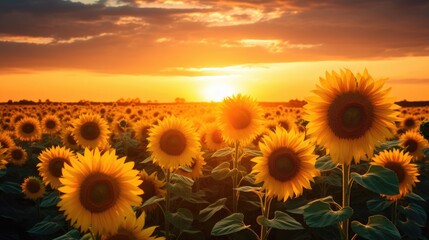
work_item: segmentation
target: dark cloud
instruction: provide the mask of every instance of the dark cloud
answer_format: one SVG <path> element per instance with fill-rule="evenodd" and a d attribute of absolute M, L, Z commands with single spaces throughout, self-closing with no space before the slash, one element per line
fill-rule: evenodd
<path fill-rule="evenodd" d="M 134 0 L 120 0 L 127 5 L 115 7 L 105 5 L 108 1 L 99 1 L 95 4 L 86 4 L 61 0 L 0 0 L 0 69 L 35 68 L 66 68 L 83 69 L 104 72 L 137 74 L 141 73 L 160 74 L 170 74 L 165 69 L 195 67 L 236 65 L 269 62 L 333 60 L 358 59 L 381 59 L 389 57 L 416 56 L 429 56 L 429 0 L 368 0 L 354 1 L 332 0 L 324 1 L 312 0 L 308 1 L 294 0 L 283 1 L 277 0 L 259 0 L 231 1 L 209 0 L 198 1 L 199 5 L 174 8 L 153 7 L 149 8 L 139 8 Z M 261 47 L 241 47 L 236 43 L 243 39 L 278 40 L 293 45 L 314 45 L 318 47 L 305 49 L 284 47 L 280 52 L 271 52 Z M 38 44 L 9 42 L 1 41 L 2 36 L 25 36 L 53 38 L 52 44 Z M 221 12 L 229 14 L 229 24 L 212 24 L 209 13 Z M 117 24 L 122 18 L 135 18 L 124 24 Z M 75 37 L 88 38 L 88 40 L 72 41 Z M 161 43 L 156 41 L 162 37 L 169 40 Z M 272 15 L 281 11 L 281 15 L 272 17 Z M 60 41 L 69 41 L 69 43 L 59 44 Z"/>

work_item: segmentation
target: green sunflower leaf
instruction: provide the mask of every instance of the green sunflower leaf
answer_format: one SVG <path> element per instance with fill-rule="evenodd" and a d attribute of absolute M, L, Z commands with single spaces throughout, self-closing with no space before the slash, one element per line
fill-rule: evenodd
<path fill-rule="evenodd" d="M 231 155 L 234 150 L 234 149 L 230 147 L 226 147 L 218 150 L 214 153 L 213 153 L 211 157 L 213 158 L 216 157 L 224 157 L 230 155 Z"/>
<path fill-rule="evenodd" d="M 384 198 L 378 198 L 380 197 L 372 199 L 368 201 L 367 202 L 367 206 L 370 211 L 375 212 L 380 212 L 386 209 L 394 203 L 394 201 L 388 200 Z"/>
<path fill-rule="evenodd" d="M 416 200 L 414 201 L 426 202 L 426 200 L 419 195 L 415 193 L 412 192 L 412 193 L 407 194 L 405 197 L 409 199 Z"/>
<path fill-rule="evenodd" d="M 333 162 L 330 156 L 331 155 L 326 155 L 317 159 L 315 165 L 316 168 L 322 171 L 329 171 L 337 167 L 338 165 L 338 164 Z"/>
<path fill-rule="evenodd" d="M 412 203 L 405 207 L 403 206 L 399 206 L 399 208 L 400 212 L 404 214 L 408 219 L 413 221 L 420 225 L 420 226 L 424 226 L 426 223 L 427 219 L 427 215 L 425 209 L 419 205 L 414 203 Z"/>
<path fill-rule="evenodd" d="M 80 237 L 80 232 L 78 230 L 74 229 L 71 230 L 65 234 L 59 237 L 52 239 L 55 240 L 79 240 L 81 236 Z"/>
<path fill-rule="evenodd" d="M 58 215 L 54 217 L 49 216 L 45 217 L 45 219 L 40 222 L 36 223 L 32 228 L 27 231 L 28 233 L 36 235 L 48 235 L 53 234 L 57 232 L 62 229 L 65 225 L 64 220 L 64 216 L 62 215 Z"/>
<path fill-rule="evenodd" d="M 375 151 L 378 152 L 380 152 L 384 150 L 388 150 L 395 147 L 398 147 L 399 143 L 400 145 L 400 140 L 390 140 L 392 141 L 387 141 L 378 146 Z"/>
<path fill-rule="evenodd" d="M 40 207 L 47 207 L 56 206 L 59 201 L 60 200 L 59 195 L 57 191 L 53 191 L 48 194 L 41 200 Z"/>
<path fill-rule="evenodd" d="M 208 220 L 217 212 L 224 208 L 225 208 L 225 204 L 227 200 L 227 198 L 221 198 L 200 211 L 199 214 L 199 220 L 200 222 L 204 222 Z"/>
<path fill-rule="evenodd" d="M 281 211 L 275 211 L 275 215 L 273 219 L 267 219 L 267 218 L 263 216 L 259 216 L 257 217 L 257 221 L 259 225 L 283 230 L 299 230 L 304 229 L 302 225 L 288 214 Z"/>
<path fill-rule="evenodd" d="M 5 193 L 14 194 L 20 194 L 22 191 L 21 187 L 19 183 L 9 181 L 5 181 L 5 182 L 0 183 L 0 191 Z"/>
<path fill-rule="evenodd" d="M 365 225 L 357 221 L 352 221 L 351 226 L 352 230 L 358 235 L 366 239 L 389 240 L 397 239 L 401 239 L 401 235 L 393 223 L 383 215 L 375 215 L 369 217 L 368 223 L 369 224 Z"/>
<path fill-rule="evenodd" d="M 315 201 L 309 204 L 304 210 L 304 219 L 307 224 L 311 227 L 324 227 L 332 225 L 345 220 L 351 217 L 353 213 L 353 209 L 349 207 L 346 207 L 338 211 L 334 211 L 331 207 L 329 203 L 321 201 Z"/>
<path fill-rule="evenodd" d="M 192 213 L 189 209 L 183 208 L 179 208 L 176 213 L 167 212 L 166 215 L 168 221 L 173 224 L 176 228 L 181 229 L 189 229 L 191 226 L 193 221 L 193 217 Z"/>
<path fill-rule="evenodd" d="M 422 236 L 422 226 L 411 220 L 408 219 L 405 221 L 398 220 L 397 223 L 397 227 L 406 235 L 410 237 L 410 239 L 427 239 Z"/>
<path fill-rule="evenodd" d="M 241 231 L 241 230 L 246 229 L 250 227 L 250 225 L 245 225 L 244 222 L 244 217 L 243 213 L 234 213 L 224 218 L 216 223 L 213 228 L 211 232 L 211 235 L 215 236 L 219 236 L 226 235 Z"/>
<path fill-rule="evenodd" d="M 301 205 L 301 206 L 294 208 L 285 210 L 288 212 L 296 214 L 304 214 L 304 210 L 313 203 L 318 201 L 328 203 L 335 203 L 335 202 L 332 196 L 327 196 L 327 197 L 316 199 L 310 202 L 306 203 L 303 206 L 300 202 L 299 205 Z"/>
<path fill-rule="evenodd" d="M 232 170 L 228 167 L 230 167 L 230 163 L 228 162 L 224 162 L 220 164 L 212 170 L 211 175 L 214 179 L 218 180 L 222 180 L 232 176 L 238 173 L 238 169 L 232 169 Z"/>
<path fill-rule="evenodd" d="M 355 182 L 356 182 L 367 189 L 379 194 L 394 195 L 399 194 L 399 187 L 398 178 L 395 172 L 389 169 L 382 166 L 375 165 L 371 165 L 368 170 L 363 176 L 355 172 L 351 173 L 351 176 Z"/>
<path fill-rule="evenodd" d="M 252 149 L 250 148 L 243 148 L 243 151 L 246 156 L 255 157 L 257 157 L 262 156 L 262 152 L 259 150 Z"/>
<path fill-rule="evenodd" d="M 142 209 L 143 207 L 151 205 L 164 200 L 166 198 L 157 196 L 153 196 L 147 200 L 145 200 L 141 206 Z"/>

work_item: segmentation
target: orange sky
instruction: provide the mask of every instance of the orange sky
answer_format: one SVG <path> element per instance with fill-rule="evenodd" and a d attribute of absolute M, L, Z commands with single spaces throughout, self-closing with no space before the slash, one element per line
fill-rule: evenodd
<path fill-rule="evenodd" d="M 387 85 L 392 88 L 392 95 L 398 100 L 429 100 L 429 18 L 429 2 L 414 0 L 371 1 L 345 2 L 341 0 L 318 1 L 278 0 L 246 0 L 238 1 L 210 0 L 199 1 L 139 0 L 68 1 L 64 0 L 1 0 L 0 5 L 0 101 L 27 99 L 31 100 L 76 101 L 83 99 L 94 101 L 114 101 L 120 98 L 139 98 L 143 101 L 152 100 L 171 102 L 178 96 L 190 101 L 220 100 L 223 96 L 239 92 L 248 94 L 260 101 L 285 101 L 296 98 L 302 99 L 308 96 L 326 70 L 330 71 L 348 68 L 355 72 L 367 69 L 374 78 L 388 78 Z"/>

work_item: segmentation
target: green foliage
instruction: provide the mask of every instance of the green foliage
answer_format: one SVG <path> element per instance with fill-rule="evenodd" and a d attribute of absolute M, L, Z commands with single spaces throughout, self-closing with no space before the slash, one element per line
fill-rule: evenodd
<path fill-rule="evenodd" d="M 60 201 L 59 194 L 57 191 L 51 191 L 51 192 L 44 196 L 45 197 L 41 200 L 40 207 L 48 207 L 57 206 L 55 205 Z"/>
<path fill-rule="evenodd" d="M 199 214 L 199 220 L 200 222 L 204 222 L 208 220 L 217 212 L 225 208 L 225 203 L 226 205 L 227 198 L 221 198 L 200 211 Z"/>
<path fill-rule="evenodd" d="M 28 233 L 36 235 L 50 235 L 55 233 L 62 229 L 63 226 L 65 226 L 64 218 L 65 217 L 61 214 L 54 217 L 48 216 L 40 222 L 36 224 L 30 229 L 29 228 Z"/>
<path fill-rule="evenodd" d="M 359 184 L 367 189 L 380 194 L 393 195 L 399 194 L 399 185 L 397 176 L 395 172 L 382 166 L 375 165 L 371 165 L 366 173 L 363 175 L 353 172 L 351 175 L 352 179 Z"/>
<path fill-rule="evenodd" d="M 59 237 L 52 239 L 55 240 L 79 240 L 81 236 L 79 231 L 75 229 L 73 229 L 71 230 L 65 234 Z"/>
<path fill-rule="evenodd" d="M 378 197 L 367 201 L 367 206 L 370 211 L 375 212 L 380 212 L 386 209 L 391 206 L 394 202 L 385 198 L 382 198 Z"/>
<path fill-rule="evenodd" d="M 244 222 L 244 217 L 243 213 L 234 213 L 224 218 L 216 223 L 212 229 L 211 234 L 211 235 L 216 236 L 228 235 L 233 233 L 238 232 L 244 229 L 246 229 L 250 227 L 250 225 L 245 225 Z"/>
<path fill-rule="evenodd" d="M 388 240 L 401 239 L 400 233 L 392 222 L 383 215 L 375 215 L 369 217 L 368 223 L 365 225 L 357 221 L 352 221 L 351 226 L 352 230 L 358 235 L 366 239 Z"/>
<path fill-rule="evenodd" d="M 427 220 L 427 215 L 425 209 L 419 205 L 414 203 L 411 203 L 407 206 L 399 206 L 399 212 L 403 214 L 408 219 L 413 221 L 418 224 L 418 225 L 423 226 L 426 224 Z"/>
<path fill-rule="evenodd" d="M 0 183 L 0 191 L 9 194 L 21 194 L 22 192 L 21 185 L 16 182 L 7 181 Z"/>
<path fill-rule="evenodd" d="M 218 150 L 214 153 L 213 153 L 211 157 L 213 158 L 220 157 L 225 157 L 232 154 L 234 150 L 234 149 L 230 147 L 226 147 Z"/>
<path fill-rule="evenodd" d="M 353 213 L 353 209 L 349 207 L 343 208 L 335 212 L 331 207 L 329 203 L 321 201 L 314 201 L 308 205 L 304 210 L 304 219 L 307 224 L 311 227 L 324 227 L 332 225 L 345 220 L 351 217 Z"/>
<path fill-rule="evenodd" d="M 236 174 L 238 174 L 238 169 L 230 169 L 230 163 L 228 162 L 224 162 L 220 164 L 212 170 L 211 175 L 214 179 L 219 180 L 223 180 L 232 176 Z"/>
<path fill-rule="evenodd" d="M 338 165 L 338 164 L 333 162 L 329 154 L 324 156 L 320 157 L 316 160 L 315 167 L 320 170 L 323 171 L 329 171 L 336 168 Z"/>
<path fill-rule="evenodd" d="M 259 216 L 257 217 L 257 221 L 259 225 L 283 230 L 299 230 L 303 229 L 303 226 L 297 221 L 289 215 L 287 213 L 280 211 L 275 211 L 275 215 L 273 219 L 267 219 L 267 218 L 263 216 Z"/>
<path fill-rule="evenodd" d="M 183 208 L 179 208 L 176 213 L 167 212 L 166 215 L 167 218 L 170 223 L 171 223 L 177 228 L 182 230 L 183 229 L 189 229 L 191 226 L 193 221 L 193 217 L 192 213 L 189 209 Z"/>

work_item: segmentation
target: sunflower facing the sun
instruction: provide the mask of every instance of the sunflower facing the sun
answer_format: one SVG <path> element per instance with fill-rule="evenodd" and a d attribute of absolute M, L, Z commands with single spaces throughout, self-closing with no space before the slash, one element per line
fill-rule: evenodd
<path fill-rule="evenodd" d="M 15 134 L 17 138 L 23 141 L 36 141 L 41 139 L 42 133 L 42 129 L 38 120 L 38 119 L 30 117 L 25 117 L 17 122 L 16 125 L 15 130 Z"/>
<path fill-rule="evenodd" d="M 104 146 L 108 140 L 108 136 L 110 133 L 107 122 L 102 118 L 98 115 L 94 114 L 84 114 L 77 119 L 73 122 L 73 126 L 72 135 L 78 144 L 85 148 L 89 148 L 94 149 L 94 148 Z"/>
<path fill-rule="evenodd" d="M 371 157 L 375 146 L 383 141 L 387 138 L 392 136 L 392 129 L 395 129 L 396 114 L 394 110 L 399 107 L 394 104 L 393 99 L 386 97 L 390 89 L 383 88 L 384 80 L 375 81 L 366 70 L 361 74 L 354 75 L 350 70 L 344 70 L 339 74 L 333 71 L 332 74 L 326 73 L 326 79 L 320 78 L 320 85 L 313 91 L 316 95 L 308 99 L 308 104 L 304 107 L 307 113 L 306 118 L 309 122 L 307 126 L 308 130 L 308 134 L 314 138 L 318 144 L 325 146 L 329 152 L 334 162 L 350 164 L 353 160 L 357 163 L 367 155 Z"/>
<path fill-rule="evenodd" d="M 377 155 L 373 157 L 373 162 L 370 163 L 373 165 L 379 165 L 389 169 L 395 172 L 398 178 L 399 186 L 399 194 L 395 195 L 383 195 L 390 200 L 396 200 L 412 192 L 412 188 L 417 184 L 415 183 L 420 181 L 417 178 L 419 175 L 418 169 L 416 164 L 410 163 L 412 156 L 405 152 L 397 149 L 389 150 L 385 150 Z"/>
<path fill-rule="evenodd" d="M 138 171 L 133 169 L 135 162 L 129 162 L 125 163 L 125 158 L 118 158 L 115 154 L 114 150 L 108 151 L 101 155 L 97 148 L 94 150 L 85 149 L 84 155 L 78 154 L 76 159 L 70 159 L 70 165 L 65 163 L 60 181 L 63 185 L 58 190 L 62 193 L 58 205 L 60 210 L 64 212 L 67 220 L 79 227 L 82 232 L 87 231 L 91 226 L 91 230 L 97 234 L 111 234 L 117 231 L 124 215 L 133 213 L 131 206 L 138 206 L 141 202 L 140 196 L 143 192 L 138 186 L 142 183 L 138 176 Z"/>
<path fill-rule="evenodd" d="M 149 131 L 149 137 L 148 139 L 149 143 L 147 147 L 148 151 L 151 152 L 154 162 L 159 164 L 163 169 L 176 169 L 181 166 L 190 166 L 192 163 L 192 158 L 196 157 L 199 153 L 201 146 L 197 132 L 191 124 L 190 122 L 185 119 L 172 116 L 164 118 L 158 125 L 154 125 Z"/>
<path fill-rule="evenodd" d="M 428 142 L 420 133 L 415 130 L 408 130 L 408 131 L 401 135 L 399 139 L 400 141 L 400 146 L 404 147 L 406 152 L 408 152 L 412 157 L 412 161 L 416 161 L 421 159 L 425 156 L 424 155 L 423 149 L 428 147 L 429 146 Z"/>
<path fill-rule="evenodd" d="M 41 162 L 37 164 L 38 169 L 41 176 L 43 180 L 46 185 L 50 184 L 53 189 L 57 189 L 61 184 L 59 179 L 62 175 L 62 170 L 65 164 L 70 164 L 71 159 L 75 158 L 74 153 L 65 147 L 60 147 L 56 146 L 58 147 L 53 147 L 49 149 L 45 149 L 38 157 Z"/>
<path fill-rule="evenodd" d="M 218 123 L 222 132 L 222 136 L 226 142 L 231 143 L 239 142 L 244 145 L 251 142 L 262 130 L 263 128 L 262 108 L 257 103 L 257 102 L 248 96 L 239 94 L 224 99 L 219 109 L 218 118 Z"/>
<path fill-rule="evenodd" d="M 314 177 L 319 175 L 319 171 L 315 167 L 316 155 L 313 154 L 314 146 L 309 141 L 304 139 L 304 134 L 298 133 L 293 130 L 289 132 L 282 128 L 278 127 L 274 131 L 270 131 L 264 136 L 259 144 L 263 156 L 251 159 L 257 164 L 253 168 L 252 172 L 256 174 L 256 183 L 263 182 L 262 188 L 267 190 L 267 195 L 272 197 L 277 196 L 277 199 L 285 201 L 289 198 L 297 197 L 302 194 L 304 188 L 311 189 L 310 182 L 314 182 Z"/>

